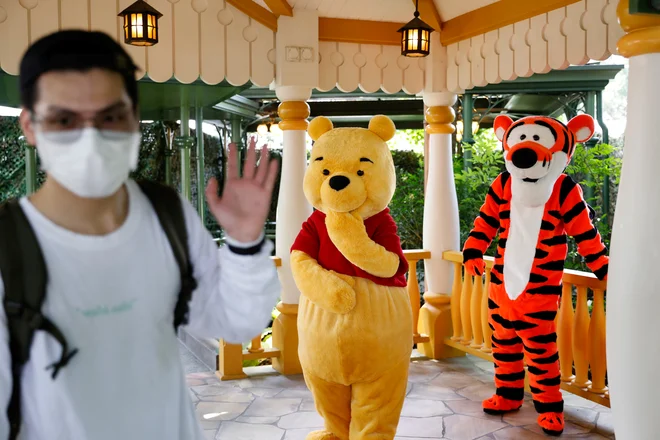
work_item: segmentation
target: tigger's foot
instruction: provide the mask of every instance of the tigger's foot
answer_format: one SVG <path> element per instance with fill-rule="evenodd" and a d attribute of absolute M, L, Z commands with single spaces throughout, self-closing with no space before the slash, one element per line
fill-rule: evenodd
<path fill-rule="evenodd" d="M 524 402 L 520 401 L 509 400 L 498 395 L 495 395 L 490 398 L 483 401 L 482 404 L 484 412 L 491 415 L 499 415 L 519 410 Z"/>
<path fill-rule="evenodd" d="M 551 413 L 543 413 L 538 416 L 537 422 L 544 432 L 549 435 L 554 436 L 560 436 L 564 429 L 564 417 L 563 413 L 549 412 Z"/>

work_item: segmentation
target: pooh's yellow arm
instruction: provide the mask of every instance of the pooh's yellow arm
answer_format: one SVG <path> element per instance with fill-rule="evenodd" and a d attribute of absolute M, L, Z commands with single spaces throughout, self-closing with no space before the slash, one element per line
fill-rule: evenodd
<path fill-rule="evenodd" d="M 356 294 L 353 288 L 355 281 L 349 276 L 341 275 L 333 271 L 326 270 L 312 257 L 301 251 L 293 251 L 291 255 L 291 266 L 294 279 L 298 288 L 304 296 L 317 306 L 332 313 L 343 314 L 349 313 L 356 305 Z"/>
<path fill-rule="evenodd" d="M 385 278 L 393 277 L 397 272 L 401 261 L 399 256 L 372 240 L 368 235 L 362 219 L 357 214 L 329 212 L 326 217 L 326 226 L 330 239 L 347 260 L 359 268 L 374 276 Z"/>

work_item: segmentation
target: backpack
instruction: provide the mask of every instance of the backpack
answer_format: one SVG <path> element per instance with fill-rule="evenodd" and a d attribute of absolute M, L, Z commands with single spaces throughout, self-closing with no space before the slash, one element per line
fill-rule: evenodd
<path fill-rule="evenodd" d="M 49 366 L 54 381 L 61 368 L 65 367 L 78 350 L 70 348 L 61 332 L 54 323 L 41 314 L 41 307 L 45 299 L 48 275 L 43 256 L 35 234 L 17 200 L 11 200 L 0 206 L 0 271 L 4 285 L 4 298 L 3 303 L 7 321 L 12 367 L 13 390 L 7 412 L 10 425 L 10 440 L 16 439 L 21 425 L 21 374 L 23 366 L 28 362 L 33 335 L 38 330 L 45 331 L 57 340 L 61 346 L 62 352 L 60 360 Z M 138 184 L 151 203 L 167 237 L 180 270 L 181 286 L 174 312 L 174 330 L 188 321 L 188 304 L 197 285 L 189 257 L 186 225 L 181 200 L 175 190 L 169 187 L 151 182 L 143 181 Z"/>

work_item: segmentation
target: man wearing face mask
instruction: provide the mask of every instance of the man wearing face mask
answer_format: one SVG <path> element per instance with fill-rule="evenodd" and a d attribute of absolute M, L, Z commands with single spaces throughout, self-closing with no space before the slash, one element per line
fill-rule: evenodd
<path fill-rule="evenodd" d="M 20 207 L 39 244 L 46 270 L 45 299 L 36 319 L 28 359 L 18 376 L 14 375 L 9 322 L 14 318 L 8 292 L 17 286 L 13 279 L 0 282 L 0 376 L 0 440 L 15 437 L 18 426 L 23 440 L 94 440 L 127 439 L 194 440 L 203 438 L 188 393 L 172 324 L 183 283 L 178 260 L 155 207 L 141 186 L 127 177 L 137 165 L 140 144 L 136 68 L 123 48 L 104 33 L 65 30 L 45 37 L 27 49 L 19 69 L 23 110 L 20 120 L 27 142 L 35 146 L 48 179 L 34 195 L 20 200 Z M 215 180 L 210 181 L 206 194 L 210 209 L 226 233 L 228 245 L 218 249 L 190 203 L 174 196 L 182 205 L 190 266 L 195 285 L 186 315 L 187 329 L 194 334 L 239 343 L 253 338 L 267 325 L 280 288 L 271 256 L 272 244 L 264 238 L 263 230 L 279 165 L 263 149 L 259 165 L 253 141 L 240 178 L 234 148 L 230 148 L 227 180 L 221 197 Z M 19 388 L 21 426 L 10 422 L 17 415 L 13 394 Z M 24 280 L 30 280 L 30 259 L 18 263 Z"/>

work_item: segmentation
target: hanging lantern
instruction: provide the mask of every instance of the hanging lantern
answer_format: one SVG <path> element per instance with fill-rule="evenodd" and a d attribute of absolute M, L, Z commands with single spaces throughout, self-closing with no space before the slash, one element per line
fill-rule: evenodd
<path fill-rule="evenodd" d="M 418 0 L 417 0 L 414 16 L 415 18 L 398 30 L 402 35 L 402 43 L 401 54 L 408 57 L 424 57 L 429 55 L 430 51 L 430 36 L 434 29 L 419 18 L 418 4 Z"/>
<path fill-rule="evenodd" d="M 124 21 L 124 40 L 126 44 L 137 46 L 152 46 L 158 43 L 158 19 L 163 15 L 143 0 L 139 0 L 121 12 L 118 16 L 123 17 Z"/>

